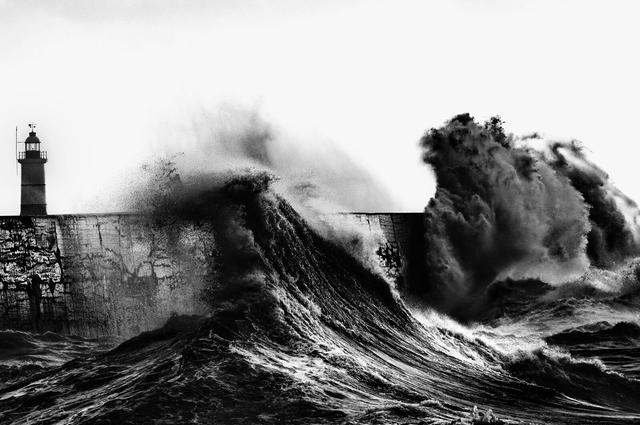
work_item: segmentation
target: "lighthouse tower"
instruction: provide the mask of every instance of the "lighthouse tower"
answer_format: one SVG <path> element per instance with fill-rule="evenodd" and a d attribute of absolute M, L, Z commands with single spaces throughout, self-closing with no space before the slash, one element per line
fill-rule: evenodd
<path fill-rule="evenodd" d="M 46 151 L 40 151 L 40 141 L 36 135 L 35 128 L 35 124 L 29 124 L 30 130 L 29 135 L 24 143 L 25 150 L 18 153 L 18 161 L 21 165 L 21 208 L 20 215 L 30 216 L 33 215 L 46 215 L 45 174 L 44 169 L 44 165 L 47 161 L 47 156 Z"/>

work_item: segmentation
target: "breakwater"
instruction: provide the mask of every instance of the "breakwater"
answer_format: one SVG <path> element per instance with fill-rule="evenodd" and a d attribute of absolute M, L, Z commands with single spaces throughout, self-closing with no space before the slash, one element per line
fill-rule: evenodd
<path fill-rule="evenodd" d="M 14 329 L 41 332 L 49 331 L 86 337 L 129 336 L 161 326 L 171 314 L 203 314 L 206 309 L 201 297 L 204 286 L 212 276 L 207 259 L 215 254 L 215 242 L 206 224 L 181 221 L 167 221 L 140 214 L 87 214 L 25 217 L 21 216 L 0 216 L 0 329 Z M 363 230 L 382 235 L 377 252 L 381 265 L 389 275 L 401 284 L 407 260 L 411 257 L 413 240 L 422 238 L 420 213 L 355 213 L 349 215 Z"/>

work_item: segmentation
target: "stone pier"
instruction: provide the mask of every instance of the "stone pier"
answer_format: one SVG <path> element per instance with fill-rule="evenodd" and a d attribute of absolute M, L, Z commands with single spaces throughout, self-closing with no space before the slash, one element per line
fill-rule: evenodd
<path fill-rule="evenodd" d="M 152 217 L 138 214 L 90 214 L 25 217 L 21 216 L 0 216 L 0 328 L 42 332 L 49 331 L 86 337 L 119 336 L 126 337 L 161 326 L 171 314 L 201 314 L 207 312 L 201 296 L 205 284 L 211 277 L 211 261 L 215 248 L 212 232 L 203 225 L 186 222 L 160 222 Z M 421 214 L 363 214 L 351 214 L 363 228 L 384 235 L 378 254 L 381 264 L 388 274 L 401 281 L 406 260 L 410 254 L 412 238 L 421 237 Z"/>

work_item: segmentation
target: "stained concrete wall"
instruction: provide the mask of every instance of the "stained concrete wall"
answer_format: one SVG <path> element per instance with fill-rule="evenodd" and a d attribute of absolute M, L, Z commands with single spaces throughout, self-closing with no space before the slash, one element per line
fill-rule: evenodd
<path fill-rule="evenodd" d="M 129 336 L 161 326 L 171 314 L 201 314 L 207 311 L 201 295 L 213 273 L 210 269 L 215 249 L 215 241 L 206 225 L 184 222 L 160 222 L 149 216 L 130 214 L 104 214 L 31 217 L 0 217 L 0 327 L 41 332 L 49 330 L 61 333 L 92 337 L 115 335 Z M 421 238 L 421 214 L 364 214 L 352 214 L 355 221 L 364 229 L 383 236 L 378 252 L 381 264 L 388 274 L 401 282 L 411 250 L 412 238 Z"/>
<path fill-rule="evenodd" d="M 424 241 L 424 221 L 422 213 L 352 213 L 351 216 L 368 231 L 382 237 L 377 253 L 382 267 L 391 278 L 395 279 L 397 285 L 401 287 L 409 272 L 408 268 L 411 262 L 422 262 L 421 252 Z"/>
<path fill-rule="evenodd" d="M 113 215 L 52 216 L 40 217 L 0 217 L 0 327 L 43 332 L 48 330 L 69 334 L 93 337 L 109 335 L 128 336 L 160 326 L 171 313 L 186 314 L 201 313 L 205 311 L 201 296 L 202 289 L 210 274 L 207 258 L 214 249 L 214 243 L 207 229 L 190 223 L 161 223 L 146 215 Z"/>

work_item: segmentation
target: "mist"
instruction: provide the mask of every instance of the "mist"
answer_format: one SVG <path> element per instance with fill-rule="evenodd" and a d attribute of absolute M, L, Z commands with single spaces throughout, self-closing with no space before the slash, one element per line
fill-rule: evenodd
<path fill-rule="evenodd" d="M 160 139 L 156 144 L 156 155 L 147 159 L 137 168 L 132 169 L 116 195 L 108 198 L 115 200 L 115 209 L 130 209 L 128 198 L 132 181 L 140 188 L 159 179 L 157 163 L 173 164 L 177 172 L 186 181 L 197 179 L 204 175 L 221 174 L 245 170 L 267 171 L 276 177 L 275 187 L 292 202 L 301 208 L 308 208 L 327 213 L 354 211 L 386 211 L 398 208 L 398 202 L 389 194 L 384 185 L 329 140 L 301 140 L 263 118 L 259 111 L 227 104 L 195 115 L 187 126 Z"/>

